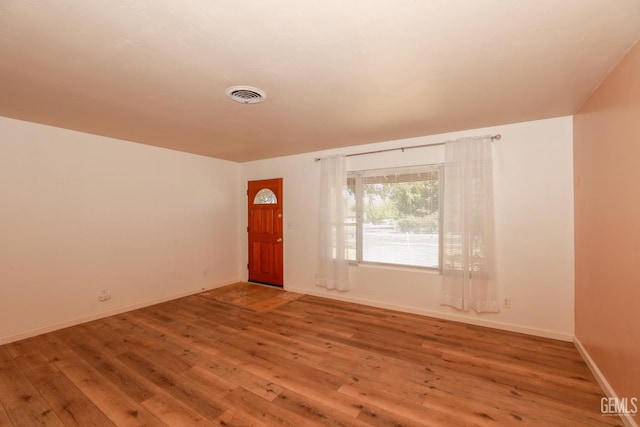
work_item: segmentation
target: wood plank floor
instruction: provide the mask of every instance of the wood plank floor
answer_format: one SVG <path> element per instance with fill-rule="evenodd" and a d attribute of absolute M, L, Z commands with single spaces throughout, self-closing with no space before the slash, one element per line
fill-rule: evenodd
<path fill-rule="evenodd" d="M 280 426 L 329 425 L 333 426 L 514 425 L 575 426 L 596 425 L 622 425 L 620 419 L 600 415 L 600 398 L 604 396 L 573 344 L 287 292 L 257 285 L 238 284 L 0 346 L 0 426 L 191 426 L 195 425 Z"/>

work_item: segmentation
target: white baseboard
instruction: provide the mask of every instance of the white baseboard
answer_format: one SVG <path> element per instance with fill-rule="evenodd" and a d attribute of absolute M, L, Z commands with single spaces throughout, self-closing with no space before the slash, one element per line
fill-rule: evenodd
<path fill-rule="evenodd" d="M 345 293 L 336 292 L 329 295 L 325 292 L 302 289 L 291 287 L 285 285 L 285 290 L 295 292 L 326 298 L 333 299 L 376 307 L 432 317 L 436 318 L 492 328 L 548 338 L 560 340 L 568 342 L 573 342 L 574 338 L 572 334 L 563 333 L 555 331 L 526 327 L 507 323 L 488 320 L 424 309 L 384 303 L 351 296 Z"/>
<path fill-rule="evenodd" d="M 147 301 L 122 307 L 67 321 L 55 324 L 33 329 L 8 336 L 0 337 L 0 345 L 6 344 L 50 332 L 111 316 L 138 309 L 192 295 L 208 290 L 228 285 L 239 282 L 241 280 L 235 280 L 227 282 L 219 283 L 212 286 L 198 288 L 154 300 Z"/>
<path fill-rule="evenodd" d="M 615 392 L 602 373 L 585 348 L 576 336 L 574 339 L 574 344 L 580 354 L 594 376 L 607 397 L 618 398 Z M 635 420 L 631 415 L 623 415 L 621 418 L 626 427 L 639 427 Z"/>

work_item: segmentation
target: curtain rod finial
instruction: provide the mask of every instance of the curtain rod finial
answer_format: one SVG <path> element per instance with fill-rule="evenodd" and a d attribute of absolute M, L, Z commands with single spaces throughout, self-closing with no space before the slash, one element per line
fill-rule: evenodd
<path fill-rule="evenodd" d="M 500 140 L 501 138 L 501 133 L 500 135 L 499 133 L 495 135 L 491 138 L 494 140 Z"/>

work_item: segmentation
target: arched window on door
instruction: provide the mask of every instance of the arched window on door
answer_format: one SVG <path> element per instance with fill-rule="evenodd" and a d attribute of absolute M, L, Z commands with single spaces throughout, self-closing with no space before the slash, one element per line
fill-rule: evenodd
<path fill-rule="evenodd" d="M 278 204 L 277 198 L 275 194 L 271 189 L 263 188 L 257 192 L 254 198 L 253 204 Z"/>

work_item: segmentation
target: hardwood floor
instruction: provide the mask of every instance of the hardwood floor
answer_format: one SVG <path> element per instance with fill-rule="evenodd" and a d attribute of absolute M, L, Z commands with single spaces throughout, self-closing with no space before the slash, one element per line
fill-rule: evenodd
<path fill-rule="evenodd" d="M 238 284 L 0 346 L 0 426 L 94 426 L 290 425 L 376 426 L 463 425 L 539 425 L 558 426 L 621 425 L 620 419 L 600 415 L 600 399 L 604 395 L 572 344 L 293 293 L 256 285 Z"/>

